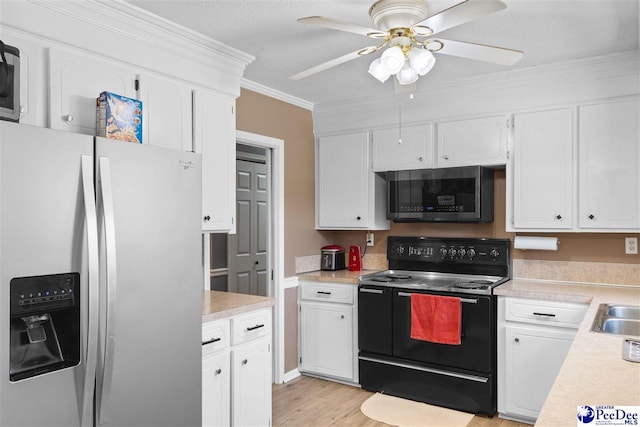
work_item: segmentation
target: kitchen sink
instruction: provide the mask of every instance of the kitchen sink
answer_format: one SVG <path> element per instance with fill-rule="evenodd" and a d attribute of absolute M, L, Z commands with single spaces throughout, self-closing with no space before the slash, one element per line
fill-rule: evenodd
<path fill-rule="evenodd" d="M 615 305 L 613 306 L 609 306 L 607 310 L 607 314 L 612 317 L 619 318 L 629 319 L 640 320 L 640 307 L 636 306 L 625 306 Z"/>
<path fill-rule="evenodd" d="M 591 330 L 595 332 L 621 335 L 640 336 L 640 306 L 633 306 L 606 304 L 600 304 L 593 323 Z"/>

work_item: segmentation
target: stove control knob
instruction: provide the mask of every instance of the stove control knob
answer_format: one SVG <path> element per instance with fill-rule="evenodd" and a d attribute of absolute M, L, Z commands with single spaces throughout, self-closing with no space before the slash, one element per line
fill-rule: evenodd
<path fill-rule="evenodd" d="M 401 255 L 404 254 L 405 250 L 404 246 L 399 245 L 396 249 L 397 254 Z"/>
<path fill-rule="evenodd" d="M 463 248 L 462 248 L 458 250 L 458 256 L 460 257 L 464 257 L 466 253 L 466 250 Z"/>
<path fill-rule="evenodd" d="M 448 254 L 452 257 L 454 257 L 455 256 L 457 252 L 455 248 L 450 248 L 448 252 Z"/>
<path fill-rule="evenodd" d="M 496 258 L 501 254 L 495 249 L 492 249 L 489 254 L 490 254 L 491 257 Z"/>
<path fill-rule="evenodd" d="M 476 252 L 475 250 L 471 248 L 467 252 L 467 256 L 468 254 L 469 258 L 473 258 L 475 256 Z"/>
<path fill-rule="evenodd" d="M 447 249 L 443 247 L 439 250 L 441 256 L 443 257 L 447 255 Z"/>

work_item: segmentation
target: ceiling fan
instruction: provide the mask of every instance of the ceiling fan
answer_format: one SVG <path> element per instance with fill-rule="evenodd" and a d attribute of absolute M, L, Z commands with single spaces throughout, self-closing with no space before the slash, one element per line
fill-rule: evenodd
<path fill-rule="evenodd" d="M 376 52 L 386 47 L 381 57 L 373 61 L 368 72 L 382 83 L 393 74 L 400 85 L 409 85 L 416 82 L 419 77 L 429 72 L 435 63 L 434 53 L 456 56 L 508 66 L 516 63 L 524 56 L 522 51 L 466 42 L 443 39 L 433 35 L 448 29 L 507 8 L 503 0 L 466 0 L 432 16 L 428 15 L 427 0 L 379 0 L 371 6 L 369 13 L 375 29 L 331 18 L 316 16 L 301 18 L 297 22 L 363 35 L 379 41 L 377 45 L 371 45 L 310 68 L 288 77 L 293 80 L 298 80 L 347 62 Z"/>

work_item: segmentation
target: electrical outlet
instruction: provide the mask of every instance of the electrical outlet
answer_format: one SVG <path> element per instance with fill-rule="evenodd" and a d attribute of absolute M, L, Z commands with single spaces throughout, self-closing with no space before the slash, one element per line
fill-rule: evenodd
<path fill-rule="evenodd" d="M 638 254 L 638 239 L 635 237 L 626 237 L 625 240 L 625 254 Z"/>
<path fill-rule="evenodd" d="M 374 233 L 370 232 L 367 232 L 366 235 L 366 245 L 371 247 L 374 246 Z"/>

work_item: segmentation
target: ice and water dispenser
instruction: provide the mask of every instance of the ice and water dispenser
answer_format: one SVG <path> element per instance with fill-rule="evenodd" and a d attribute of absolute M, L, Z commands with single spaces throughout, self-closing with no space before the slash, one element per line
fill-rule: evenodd
<path fill-rule="evenodd" d="M 51 275 L 15 278 L 10 281 L 10 381 L 14 382 L 46 373 L 76 365 L 80 362 L 80 277 L 78 273 L 68 273 Z"/>

